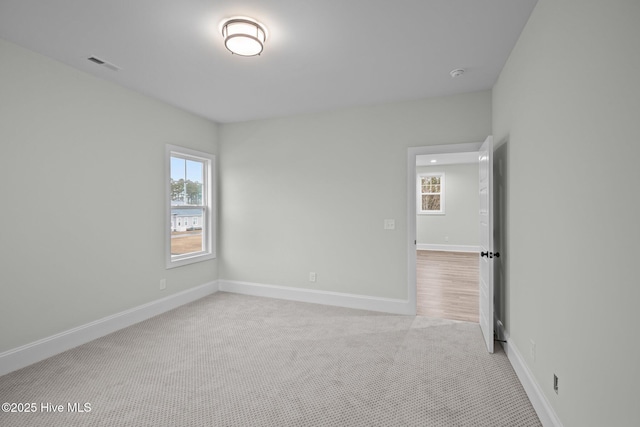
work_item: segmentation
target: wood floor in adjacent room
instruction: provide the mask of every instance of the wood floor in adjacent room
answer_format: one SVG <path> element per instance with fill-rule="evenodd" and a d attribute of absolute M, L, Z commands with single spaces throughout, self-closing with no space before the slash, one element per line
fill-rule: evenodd
<path fill-rule="evenodd" d="M 478 305 L 479 291 L 479 254 L 475 253 L 417 250 L 417 315 L 473 322 L 479 322 L 479 309 Z"/>

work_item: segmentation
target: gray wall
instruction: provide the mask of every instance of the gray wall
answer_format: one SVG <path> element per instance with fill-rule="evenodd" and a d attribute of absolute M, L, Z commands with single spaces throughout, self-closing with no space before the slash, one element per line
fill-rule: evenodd
<path fill-rule="evenodd" d="M 479 246 L 479 227 L 478 223 L 479 199 L 478 189 L 479 174 L 478 163 L 472 164 L 446 165 L 442 166 L 421 166 L 416 168 L 416 173 L 431 172 L 445 172 L 445 215 L 418 214 L 416 220 L 416 226 L 417 244 L 424 244 L 474 246 Z"/>
<path fill-rule="evenodd" d="M 640 200 L 637 185 L 640 181 L 640 83 L 640 1 L 634 0 L 589 1 L 577 0 L 540 0 L 493 89 L 493 133 L 498 146 L 496 169 L 502 252 L 500 271 L 504 287 L 501 291 L 500 315 L 514 343 L 565 426 L 640 426 L 640 345 L 638 341 L 638 305 L 640 301 L 640 281 L 638 273 L 638 243 L 640 239 Z M 553 373 L 559 375 L 559 394 L 552 392 Z M 530 357 L 529 340 L 536 342 L 537 358 Z"/>
<path fill-rule="evenodd" d="M 212 281 L 217 277 L 217 260 L 166 271 L 164 261 L 164 145 L 170 143 L 215 153 L 217 148 L 217 126 L 210 122 L 68 67 L 45 57 L 0 40 L 0 175 L 2 206 L 0 210 L 0 352 L 20 346 L 186 289 Z M 167 278 L 167 290 L 159 291 L 160 278 Z"/>
<path fill-rule="evenodd" d="M 491 92 L 480 92 L 456 96 L 360 108 L 221 126 L 221 213 L 222 229 L 220 278 L 224 279 L 381 297 L 405 299 L 407 295 L 407 147 L 482 141 L 490 132 Z M 383 230 L 383 224 L 385 218 L 396 219 L 396 230 Z M 308 273 L 314 271 L 319 275 L 316 283 L 308 282 Z"/>

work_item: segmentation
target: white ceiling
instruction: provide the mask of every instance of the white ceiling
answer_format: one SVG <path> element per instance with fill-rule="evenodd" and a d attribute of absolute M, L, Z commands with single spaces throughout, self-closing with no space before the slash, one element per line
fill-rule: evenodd
<path fill-rule="evenodd" d="M 416 166 L 434 166 L 451 165 L 475 163 L 479 163 L 479 155 L 477 151 L 473 152 L 451 153 L 420 155 L 416 155 Z M 435 163 L 431 161 L 435 159 Z"/>
<path fill-rule="evenodd" d="M 0 0 L 0 37 L 102 78 L 109 80 L 218 122 L 232 122 L 484 90 L 492 87 L 537 0 L 153 0 Z M 265 23 L 270 36 L 260 57 L 246 58 L 232 55 L 224 48 L 218 25 L 223 19 L 238 15 L 248 16 Z M 94 55 L 120 67 L 121 71 L 114 71 L 86 60 Z M 457 67 L 468 70 L 463 76 L 452 79 L 448 73 Z"/>

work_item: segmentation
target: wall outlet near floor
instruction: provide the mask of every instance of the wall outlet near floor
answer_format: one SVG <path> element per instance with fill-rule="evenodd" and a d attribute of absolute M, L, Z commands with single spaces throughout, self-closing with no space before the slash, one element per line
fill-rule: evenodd
<path fill-rule="evenodd" d="M 395 228 L 395 220 L 393 219 L 385 219 L 384 222 L 384 229 L 387 230 L 394 230 Z"/>
<path fill-rule="evenodd" d="M 530 339 L 530 356 L 533 361 L 537 360 L 536 359 L 536 344 L 534 340 L 532 339 Z"/>
<path fill-rule="evenodd" d="M 159 289 L 161 290 L 165 290 L 166 288 L 166 279 L 162 279 L 160 280 Z"/>
<path fill-rule="evenodd" d="M 558 378 L 556 374 L 554 374 L 553 379 L 553 388 L 556 394 L 558 394 Z"/>
<path fill-rule="evenodd" d="M 449 242 L 449 236 L 445 236 L 444 239 L 445 242 Z"/>
<path fill-rule="evenodd" d="M 317 274 L 314 272 L 310 272 L 309 275 L 309 281 L 312 282 L 316 282 L 317 278 Z"/>

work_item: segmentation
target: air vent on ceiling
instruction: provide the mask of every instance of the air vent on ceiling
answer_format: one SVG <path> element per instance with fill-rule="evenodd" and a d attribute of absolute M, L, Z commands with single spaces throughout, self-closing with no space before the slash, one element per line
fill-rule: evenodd
<path fill-rule="evenodd" d="M 105 67 L 108 68 L 113 71 L 117 71 L 121 70 L 121 68 L 114 64 L 94 56 L 92 56 L 86 59 L 94 63 Z"/>

